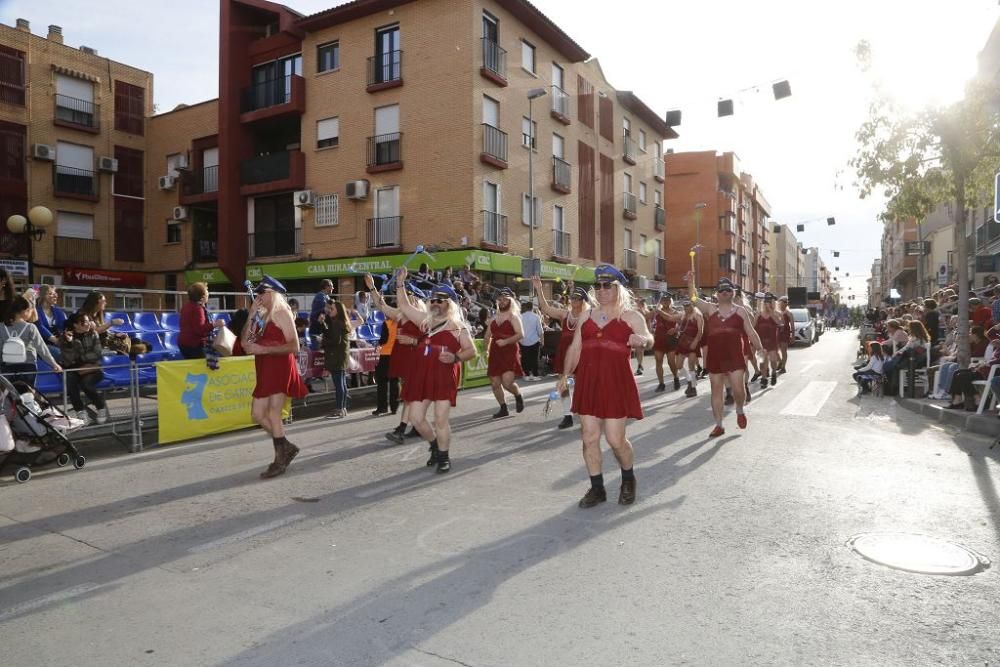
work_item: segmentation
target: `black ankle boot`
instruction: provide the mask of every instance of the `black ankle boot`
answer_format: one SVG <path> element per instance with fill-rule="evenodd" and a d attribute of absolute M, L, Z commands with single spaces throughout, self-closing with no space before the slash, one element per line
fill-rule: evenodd
<path fill-rule="evenodd" d="M 503 404 L 498 411 L 491 417 L 494 419 L 503 418 L 509 416 L 509 411 L 507 405 Z"/>
<path fill-rule="evenodd" d="M 436 441 L 429 444 L 431 445 L 429 447 L 430 456 L 427 462 L 426 461 L 426 466 L 429 467 L 436 465 L 438 463 L 440 454 Z"/>

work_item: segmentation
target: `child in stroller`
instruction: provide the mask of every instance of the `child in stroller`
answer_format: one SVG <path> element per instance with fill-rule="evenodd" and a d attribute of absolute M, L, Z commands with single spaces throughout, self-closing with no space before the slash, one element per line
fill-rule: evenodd
<path fill-rule="evenodd" d="M 85 425 L 83 421 L 66 415 L 39 393 L 23 382 L 10 382 L 5 376 L 0 376 L 0 470 L 7 466 L 17 466 L 14 476 L 19 483 L 27 482 L 31 476 L 31 469 L 54 462 L 58 466 L 64 466 L 71 462 L 77 470 L 85 465 L 86 461 L 65 434 Z"/>

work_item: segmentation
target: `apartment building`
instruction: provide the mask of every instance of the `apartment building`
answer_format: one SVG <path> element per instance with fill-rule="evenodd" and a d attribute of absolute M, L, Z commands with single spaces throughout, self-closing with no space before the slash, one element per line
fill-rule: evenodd
<path fill-rule="evenodd" d="M 34 35 L 27 20 L 18 19 L 16 27 L 0 24 L 0 174 L 0 255 L 6 256 L 5 265 L 25 274 L 28 237 L 10 234 L 4 223 L 11 214 L 24 215 L 30 207 L 45 206 L 53 212 L 56 220 L 41 239 L 33 242 L 34 272 L 29 281 L 70 282 L 77 285 L 143 287 L 152 282 L 147 261 L 153 248 L 144 243 L 147 187 L 144 174 L 148 135 L 147 119 L 151 115 L 153 74 L 100 56 L 94 48 L 66 46 L 60 26 L 50 25 L 46 36 Z"/>
<path fill-rule="evenodd" d="M 870 275 L 867 281 L 868 288 L 867 301 L 870 306 L 877 306 L 881 304 L 883 300 L 887 295 L 882 288 L 882 259 L 876 258 L 873 262 Z"/>
<path fill-rule="evenodd" d="M 907 300 L 916 297 L 917 275 L 916 277 L 917 261 L 916 256 L 906 254 L 905 243 L 916 242 L 918 233 L 916 218 L 898 218 L 884 222 L 882 241 L 881 266 L 882 275 L 880 280 L 883 291 L 887 294 L 893 289 L 897 290 L 902 299 Z"/>
<path fill-rule="evenodd" d="M 805 249 L 803 256 L 804 260 L 804 270 L 799 286 L 807 287 L 807 293 L 818 294 L 818 298 L 825 299 L 831 292 L 831 277 L 830 272 L 821 257 L 819 248 L 813 247 Z"/>
<path fill-rule="evenodd" d="M 360 0 L 309 16 L 263 0 L 221 0 L 219 100 L 158 115 L 150 121 L 156 135 L 148 182 L 165 185 L 150 216 L 151 242 L 163 244 L 163 261 L 188 269 L 184 279 L 208 278 L 221 285 L 268 273 L 308 290 L 323 276 L 342 277 L 341 290 L 356 286 L 356 269 L 386 272 L 399 265 L 418 244 L 433 248 L 439 265 L 469 263 L 499 283 L 515 281 L 523 257 L 541 258 L 543 277 L 587 280 L 595 263 L 612 262 L 633 274 L 637 285 L 657 289 L 666 272 L 662 233 L 665 228 L 663 142 L 678 135 L 632 92 L 615 90 L 603 75 L 598 61 L 525 0 Z"/>
<path fill-rule="evenodd" d="M 693 251 L 698 287 L 711 290 L 721 278 L 728 278 L 743 289 L 752 292 L 770 289 L 770 269 L 766 255 L 770 242 L 769 220 L 771 208 L 759 186 L 750 174 L 742 171 L 738 157 L 732 152 L 701 151 L 697 152 L 669 153 L 665 156 L 666 182 L 666 216 L 671 222 L 668 232 L 667 282 L 675 286 L 683 283 L 683 276 L 691 269 L 692 263 L 689 253 Z"/>
<path fill-rule="evenodd" d="M 770 291 L 777 295 L 787 295 L 788 288 L 802 286 L 803 264 L 800 246 L 790 226 L 783 224 L 772 225 L 771 245 L 765 253 L 768 264 L 770 276 Z"/>

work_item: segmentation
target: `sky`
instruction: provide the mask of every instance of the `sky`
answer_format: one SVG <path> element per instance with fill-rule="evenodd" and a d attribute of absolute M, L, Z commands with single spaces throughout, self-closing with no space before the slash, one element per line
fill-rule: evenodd
<path fill-rule="evenodd" d="M 880 252 L 882 198 L 859 200 L 848 161 L 856 151 L 854 133 L 864 119 L 876 80 L 902 104 L 913 109 L 959 98 L 963 83 L 975 73 L 976 58 L 1000 14 L 997 0 L 842 0 L 824 3 L 799 0 L 702 0 L 687 2 L 656 0 L 616 0 L 610 12 L 606 0 L 533 0 L 535 5 L 597 59 L 612 86 L 633 91 L 657 112 L 681 109 L 680 139 L 666 143 L 667 149 L 736 151 L 744 170 L 751 173 L 771 205 L 774 222 L 793 223 L 836 217 L 836 226 L 811 221 L 797 237 L 807 246 L 821 248 L 821 255 L 848 293 L 863 299 L 872 261 Z M 102 55 L 154 72 L 154 101 L 160 112 L 217 96 L 218 2 L 207 0 L 0 0 L 0 22 L 13 26 L 16 18 L 28 18 L 36 35 L 45 33 L 49 24 L 62 25 L 66 44 L 94 46 Z M 863 38 L 872 45 L 873 69 L 867 75 L 858 69 L 853 47 Z M 288 0 L 284 3 L 305 15 L 340 4 L 337 0 Z M 771 97 L 771 82 L 788 79 L 793 96 L 779 102 Z M 716 118 L 717 100 L 734 98 L 735 116 Z"/>

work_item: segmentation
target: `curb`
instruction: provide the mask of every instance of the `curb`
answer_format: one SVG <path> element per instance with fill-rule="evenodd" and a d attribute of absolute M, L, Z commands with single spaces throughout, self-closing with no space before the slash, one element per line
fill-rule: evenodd
<path fill-rule="evenodd" d="M 902 407 L 935 421 L 957 427 L 973 433 L 1000 438 L 1000 419 L 992 415 L 980 415 L 963 411 L 949 410 L 945 409 L 943 405 L 924 400 L 904 398 L 896 400 Z"/>

